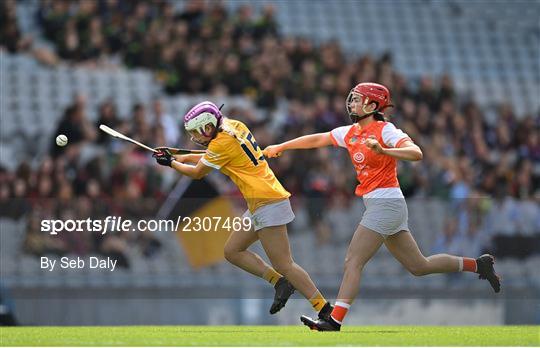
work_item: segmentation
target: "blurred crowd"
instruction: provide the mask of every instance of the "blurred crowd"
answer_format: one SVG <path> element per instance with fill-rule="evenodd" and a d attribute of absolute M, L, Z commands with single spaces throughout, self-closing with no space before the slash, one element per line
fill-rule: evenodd
<path fill-rule="evenodd" d="M 58 56 L 54 51 L 47 47 L 36 43 L 33 36 L 22 32 L 17 19 L 17 0 L 5 0 L 0 2 L 0 51 L 6 51 L 13 54 L 18 53 L 30 55 L 40 62 L 47 65 L 53 66 L 59 63 L 60 60 Z"/>
<path fill-rule="evenodd" d="M 96 130 L 99 124 L 104 123 L 140 139 L 147 137 L 160 140 L 165 144 L 165 133 L 174 140 L 178 132 L 164 132 L 160 122 L 166 125 L 171 120 L 161 113 L 160 100 L 155 100 L 152 127 L 146 117 L 144 106 L 138 104 L 133 107 L 132 123 L 121 122 L 117 116 L 114 105 L 108 100 L 100 106 L 99 118 L 94 125 L 89 122 L 85 112 L 86 98 L 78 94 L 66 109 L 57 127 L 55 134 L 65 134 L 69 140 L 69 146 L 60 147 L 55 144 L 55 139 L 51 139 L 50 155 L 42 159 L 36 169 L 27 161 L 21 162 L 14 173 L 0 167 L 0 197 L 1 215 L 14 218 L 29 217 L 24 247 L 26 252 L 36 256 L 47 254 L 64 255 L 70 253 L 82 255 L 99 253 L 119 260 L 118 266 L 129 267 L 128 254 L 135 250 L 144 257 L 152 257 L 160 250 L 161 242 L 149 231 L 133 231 L 113 232 L 103 235 L 99 232 L 85 233 L 60 231 L 55 236 L 41 232 L 41 221 L 47 219 L 104 219 L 108 216 L 117 216 L 134 220 L 154 218 L 167 193 L 170 183 L 165 182 L 164 168 L 157 166 L 151 167 L 149 155 L 134 146 L 127 146 Z"/>
<path fill-rule="evenodd" d="M 16 2 L 12 0 L 7 0 L 0 3 L 0 39 L 1 47 L 11 53 L 22 52 L 27 51 L 32 42 L 31 37 L 22 34 L 17 21 L 16 6 Z"/>
<path fill-rule="evenodd" d="M 511 105 L 503 104 L 496 109 L 482 110 L 470 97 L 458 95 L 449 76 L 433 77 L 425 76 L 411 82 L 392 67 L 391 53 L 379 57 L 346 55 L 336 40 L 316 46 L 307 38 L 281 37 L 272 5 L 265 6 L 257 17 L 248 4 L 229 14 L 221 2 L 189 1 L 178 11 L 173 1 L 44 1 L 40 3 L 38 16 L 44 35 L 53 42 L 61 59 L 78 64 L 95 64 L 116 59 L 129 67 L 141 67 L 153 70 L 167 93 L 242 95 L 251 98 L 264 117 L 255 117 L 255 110 L 231 105 L 225 108 L 227 116 L 246 121 L 261 147 L 305 134 L 327 131 L 349 123 L 345 110 L 345 99 L 351 87 L 361 81 L 374 81 L 385 85 L 391 90 L 394 107 L 387 112 L 389 119 L 406 132 L 424 151 L 424 159 L 417 163 L 400 162 L 399 179 L 406 197 L 446 199 L 452 203 L 443 229 L 433 248 L 438 251 L 470 248 L 453 252 L 471 255 L 487 250 L 497 250 L 514 242 L 517 255 L 528 246 L 537 252 L 540 233 L 540 115 L 515 115 Z M 67 134 L 71 144 L 64 150 L 52 145 L 51 154 L 36 170 L 23 162 L 16 173 L 2 172 L 1 199 L 29 197 L 56 202 L 63 214 L 88 208 L 114 211 L 116 202 L 129 202 L 130 209 L 140 204 L 149 216 L 155 213 L 155 207 L 144 207 L 145 200 L 164 199 L 172 179 L 148 155 L 98 134 L 85 115 L 84 97 L 78 96 L 66 110 L 55 134 Z M 292 151 L 269 163 L 292 196 L 297 208 L 305 208 L 320 244 L 331 243 L 333 230 L 348 216 L 341 216 L 351 206 L 355 177 L 347 155 L 338 149 L 324 148 L 303 155 Z M 158 99 L 150 105 L 136 104 L 128 117 L 119 117 L 111 100 L 100 105 L 98 121 L 151 144 L 186 145 L 177 116 L 166 115 Z M 98 143 L 108 151 L 95 154 L 81 166 L 80 158 L 87 145 Z M 2 37 L 19 37 L 15 25 L 2 22 Z M 74 197 L 80 198 L 81 205 L 60 206 Z M 277 108 L 279 100 L 287 100 L 285 111 Z M 123 242 L 145 237 L 118 237 Z M 71 243 L 87 245 L 88 241 L 65 241 Z M 517 236 L 510 243 L 505 236 Z"/>
<path fill-rule="evenodd" d="M 45 37 L 54 42 L 60 58 L 87 64 L 106 61 L 115 56 L 128 67 L 141 67 L 154 70 L 168 93 L 186 92 L 195 93 L 222 88 L 233 94 L 256 92 L 260 87 L 269 92 L 286 76 L 287 69 L 284 65 L 282 72 L 277 71 L 276 59 L 285 63 L 286 59 L 284 52 L 279 53 L 275 41 L 266 42 L 265 38 L 277 37 L 277 26 L 272 5 L 267 5 L 259 18 L 253 18 L 250 6 L 243 6 L 231 17 L 221 2 L 187 1 L 182 11 L 176 11 L 174 1 L 81 1 L 42 1 L 38 15 Z M 274 70 L 272 79 L 267 78 L 270 68 Z"/>

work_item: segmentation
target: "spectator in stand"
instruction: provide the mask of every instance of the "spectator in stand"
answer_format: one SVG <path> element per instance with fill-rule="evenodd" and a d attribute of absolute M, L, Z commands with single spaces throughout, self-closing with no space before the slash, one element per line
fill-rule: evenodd
<path fill-rule="evenodd" d="M 259 17 L 249 5 L 239 6 L 235 13 L 228 13 L 223 4 L 189 0 L 178 13 L 171 2 L 89 1 L 62 1 L 42 0 L 38 14 L 43 32 L 64 59 L 76 63 L 94 64 L 111 54 L 117 54 L 126 66 L 153 69 L 167 93 L 226 93 L 230 95 L 245 95 L 266 111 L 275 109 L 281 96 L 287 100 L 289 110 L 263 114 L 261 118 L 252 108 L 236 110 L 257 133 L 256 137 L 270 144 L 309 133 L 329 131 L 346 118 L 341 98 L 355 81 L 373 81 L 385 83 L 393 92 L 392 120 L 424 148 L 424 159 L 420 165 L 409 165 L 399 173 L 405 195 L 455 199 L 457 208 L 466 209 L 460 203 L 473 192 L 496 198 L 482 221 L 478 234 L 484 234 L 488 231 L 511 237 L 521 233 L 538 235 L 539 226 L 531 223 L 533 201 L 540 190 L 540 175 L 537 169 L 540 158 L 540 116 L 515 115 L 511 105 L 501 105 L 491 117 L 472 100 L 460 105 L 451 76 L 422 76 L 417 87 L 393 69 L 391 55 L 350 57 L 343 52 L 338 42 L 332 41 L 316 46 L 309 38 L 281 37 L 272 5 L 265 5 Z M 51 187 L 78 186 L 75 182 L 87 177 L 87 169 L 74 163 L 78 148 L 96 136 L 86 120 L 84 100 L 80 100 L 67 109 L 54 134 L 65 133 L 71 144 L 65 148 L 52 147 L 55 171 L 31 172 L 22 179 L 10 173 L 0 189 L 3 197 L 23 199 L 28 192 L 33 199 L 58 195 Z M 146 167 L 146 155 L 125 144 L 117 143 L 118 157 L 102 156 L 96 161 L 105 163 L 92 189 L 74 189 L 73 197 L 92 196 L 97 184 L 104 199 L 116 199 L 139 190 L 142 197 L 162 197 L 161 187 L 150 182 L 160 182 L 161 172 L 140 170 Z M 288 189 L 300 198 L 316 194 L 325 197 L 354 180 L 354 172 L 335 172 L 347 158 L 343 154 L 319 155 L 292 160 L 286 156 L 273 166 Z M 128 122 L 122 123 L 110 103 L 104 103 L 99 111 L 100 123 L 108 124 L 151 144 L 172 143 L 179 125 L 162 113 L 158 104 L 136 106 Z M 11 52 L 22 52 L 27 46 L 16 21 L 14 0 L 1 2 L 0 24 L 1 46 Z M 323 178 L 328 191 L 314 192 L 319 177 Z M 152 107 L 153 123 L 146 119 L 145 107 Z M 133 177 L 134 163 L 143 174 Z M 21 207 L 19 213 L 27 211 L 24 205 L 15 204 L 9 208 Z M 519 200 L 528 200 L 527 210 L 521 206 Z M 310 185 L 306 184 L 306 173 L 310 173 Z M 100 133 L 99 142 L 107 141 Z"/>
<path fill-rule="evenodd" d="M 180 140 L 180 122 L 173 119 L 173 117 L 165 113 L 163 109 L 162 101 L 158 98 L 154 99 L 152 104 L 153 110 L 153 122 L 155 126 L 160 127 L 164 134 L 165 144 L 172 147 L 177 146 Z"/>
<path fill-rule="evenodd" d="M 97 134 L 95 130 L 91 125 L 86 117 L 85 109 L 86 105 L 86 98 L 81 95 L 77 95 L 73 104 L 65 110 L 64 114 L 55 132 L 53 133 L 54 137 L 52 140 L 51 152 L 55 158 L 67 148 L 68 157 L 71 159 L 77 156 L 80 151 L 80 146 L 85 142 L 92 141 L 96 138 Z M 58 147 L 55 142 L 55 137 L 59 134 L 63 134 L 67 136 L 70 146 L 68 147 Z"/>
<path fill-rule="evenodd" d="M 29 50 L 32 43 L 32 38 L 28 36 L 23 36 L 18 26 L 16 14 L 16 1 L 12 0 L 7 0 L 0 3 L 0 50 L 6 49 L 11 53 L 21 52 Z"/>
<path fill-rule="evenodd" d="M 132 119 L 130 132 L 132 137 L 139 140 L 144 143 L 149 143 L 153 142 L 152 138 L 151 127 L 148 121 L 146 114 L 146 109 L 143 103 L 138 103 L 133 106 L 131 119 Z"/>
<path fill-rule="evenodd" d="M 451 217 L 447 217 L 445 221 L 442 234 L 439 234 L 432 248 L 432 254 L 445 252 L 452 254 L 459 254 L 461 251 L 461 242 L 459 237 L 458 224 L 457 220 Z"/>
<path fill-rule="evenodd" d="M 100 105 L 98 113 L 99 117 L 94 127 L 97 128 L 102 124 L 106 125 L 110 127 L 123 133 L 127 132 L 127 125 L 118 117 L 116 107 L 112 100 L 107 100 Z M 112 140 L 110 136 L 103 132 L 99 132 L 97 142 L 100 144 L 108 144 Z"/>

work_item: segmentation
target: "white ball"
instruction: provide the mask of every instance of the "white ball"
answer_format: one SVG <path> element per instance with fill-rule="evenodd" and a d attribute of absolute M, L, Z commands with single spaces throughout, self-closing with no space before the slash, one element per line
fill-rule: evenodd
<path fill-rule="evenodd" d="M 67 145 L 68 141 L 67 135 L 61 134 L 56 137 L 56 144 L 59 146 L 63 146 Z"/>

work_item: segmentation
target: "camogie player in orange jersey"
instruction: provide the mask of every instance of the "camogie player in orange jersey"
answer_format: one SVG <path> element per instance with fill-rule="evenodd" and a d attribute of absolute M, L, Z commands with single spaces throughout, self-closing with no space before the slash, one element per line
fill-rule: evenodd
<path fill-rule="evenodd" d="M 425 257 L 419 249 L 408 227 L 408 209 L 397 178 L 397 160 L 417 161 L 422 159 L 422 151 L 407 135 L 385 119 L 382 113 L 385 108 L 389 106 L 390 94 L 385 86 L 374 83 L 360 83 L 353 88 L 347 98 L 346 107 L 353 124 L 335 129 L 330 132 L 303 136 L 277 145 L 268 146 L 263 152 L 267 157 L 278 157 L 284 150 L 316 148 L 331 145 L 347 148 L 356 172 L 358 183 L 355 194 L 363 198 L 366 210 L 352 238 L 345 258 L 344 273 L 338 296 L 330 316 L 313 319 L 303 315 L 300 320 L 311 329 L 322 331 L 339 331 L 344 318 L 358 292 L 363 267 L 383 244 L 402 265 L 416 277 L 434 273 L 464 272 L 477 272 L 480 278 L 488 280 L 495 292 L 500 292 L 500 281 L 493 268 L 494 260 L 491 255 L 483 255 L 476 259 L 442 254 Z"/>
<path fill-rule="evenodd" d="M 321 317 L 328 317 L 332 308 L 316 287 L 306 271 L 294 262 L 291 254 L 286 225 L 295 218 L 289 201 L 290 193 L 284 189 L 271 170 L 251 132 L 242 122 L 224 117 L 218 107 L 213 103 L 206 101 L 195 105 L 184 117 L 184 125 L 192 140 L 198 144 L 207 147 L 206 154 L 172 155 L 163 149 L 153 155 L 159 164 L 170 167 L 183 174 L 195 179 L 200 179 L 215 169 L 228 176 L 238 187 L 247 203 L 248 210 L 243 214 L 252 220 L 254 230 L 241 230 L 232 232 L 224 247 L 225 258 L 233 264 L 252 274 L 271 282 L 275 289 L 274 301 L 270 309 L 271 314 L 278 312 L 283 307 L 295 289 L 302 293 Z M 246 249 L 258 240 L 260 241 L 272 265 L 266 263 L 256 254 Z"/>

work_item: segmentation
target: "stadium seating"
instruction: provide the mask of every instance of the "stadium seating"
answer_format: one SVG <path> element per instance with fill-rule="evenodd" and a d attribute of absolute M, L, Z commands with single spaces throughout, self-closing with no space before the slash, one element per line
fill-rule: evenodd
<path fill-rule="evenodd" d="M 539 111 L 540 105 L 539 46 L 534 44 L 538 34 L 537 21 L 540 15 L 535 7 L 529 12 L 495 3 L 486 11 L 475 2 L 460 0 L 450 2 L 434 1 L 317 1 L 292 0 L 273 2 L 283 35 L 306 36 L 318 43 L 338 38 L 347 53 L 380 55 L 391 50 L 395 68 L 413 81 L 424 75 L 438 76 L 444 73 L 451 74 L 459 94 L 472 97 L 487 108 L 506 100 L 511 101 L 518 116 Z M 25 150 L 28 159 L 40 158 L 47 153 L 49 142 L 62 113 L 71 102 L 74 94 L 80 93 L 88 96 L 87 113 L 90 120 L 96 121 L 98 104 L 111 97 L 120 117 L 127 119 L 135 102 L 147 104 L 162 90 L 150 71 L 121 69 L 107 70 L 73 67 L 66 63 L 53 67 L 42 66 L 28 55 L 0 52 L 0 97 L 1 127 L 0 162 L 11 171 L 17 166 L 11 155 Z M 182 250 L 177 243 L 170 243 L 171 236 L 158 234 L 164 248 L 158 257 L 148 260 L 136 251 L 130 251 L 128 257 L 132 265 L 129 269 L 115 272 L 114 277 L 104 274 L 98 276 L 84 272 L 76 276 L 60 269 L 52 276 L 44 278 L 39 270 L 38 259 L 21 253 L 26 222 L 1 219 L 1 279 L 12 285 L 30 286 L 64 284 L 71 287 L 99 287 L 104 285 L 141 287 L 162 284 L 167 286 L 201 284 L 211 286 L 239 282 L 255 287 L 262 285 L 258 279 L 251 278 L 225 263 L 203 272 L 191 269 Z M 296 259 L 326 287 L 336 287 L 347 245 L 324 245 L 315 253 L 319 246 L 307 220 L 305 209 L 300 208 L 291 230 L 291 245 Z M 429 277 L 420 281 L 409 275 L 384 249 L 366 267 L 365 282 L 373 287 L 441 289 L 447 286 L 445 277 Z M 447 202 L 425 198 L 409 200 L 410 224 L 421 248 L 427 252 L 443 227 L 442 218 L 449 207 Z M 498 268 L 510 286 L 540 285 L 537 275 L 540 264 L 539 256 L 533 256 L 518 265 L 513 259 L 498 261 Z M 163 97 L 163 106 L 168 114 L 180 116 L 189 106 L 208 96 L 194 95 Z M 31 19 L 38 1 L 23 1 L 19 7 L 22 30 L 39 34 L 37 26 Z M 230 106 L 247 106 L 258 114 L 265 112 L 255 108 L 252 100 L 241 96 L 227 96 L 215 101 Z M 461 288 L 482 286 L 463 277 L 452 280 L 452 285 Z M 233 9 L 247 2 L 259 10 L 264 3 L 244 0 L 226 2 Z M 359 207 L 353 205 L 347 213 L 354 220 Z M 287 102 L 281 101 L 277 112 L 282 118 Z M 318 267 L 317 260 L 332 260 Z M 184 2 L 175 2 L 180 9 Z"/>
<path fill-rule="evenodd" d="M 517 6 L 509 6 L 504 2 L 496 2 L 486 10 L 484 3 L 463 0 L 450 2 L 434 1 L 416 1 L 404 2 L 387 0 L 343 1 L 333 2 L 313 1 L 306 6 L 306 0 L 275 1 L 276 14 L 283 34 L 289 36 L 305 36 L 319 43 L 333 39 L 338 39 L 345 51 L 354 54 L 370 53 L 377 56 L 391 51 L 396 70 L 413 79 L 426 75 L 437 76 L 447 72 L 452 76 L 460 93 L 475 98 L 485 107 L 511 101 L 519 115 L 540 111 L 540 55 L 538 19 L 540 15 L 539 7 L 534 5 L 534 1 L 521 1 Z M 243 0 L 227 2 L 232 9 L 248 4 L 259 11 L 266 3 Z M 497 92 L 489 93 L 490 88 Z"/>

